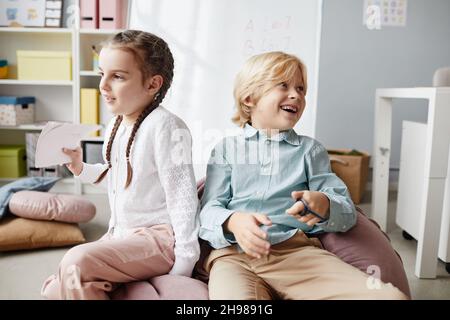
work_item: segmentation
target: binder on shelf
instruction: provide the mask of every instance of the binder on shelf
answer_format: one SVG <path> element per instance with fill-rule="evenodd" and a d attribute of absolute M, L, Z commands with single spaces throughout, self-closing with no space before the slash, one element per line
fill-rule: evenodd
<path fill-rule="evenodd" d="M 123 29 L 126 27 L 128 10 L 128 0 L 99 0 L 99 29 Z"/>
<path fill-rule="evenodd" d="M 98 89 L 88 88 L 81 88 L 80 109 L 80 123 L 85 124 L 99 124 L 99 93 Z M 96 131 L 89 136 L 99 136 L 100 132 Z"/>
<path fill-rule="evenodd" d="M 80 27 L 86 29 L 98 29 L 99 25 L 99 4 L 98 0 L 80 0 Z"/>

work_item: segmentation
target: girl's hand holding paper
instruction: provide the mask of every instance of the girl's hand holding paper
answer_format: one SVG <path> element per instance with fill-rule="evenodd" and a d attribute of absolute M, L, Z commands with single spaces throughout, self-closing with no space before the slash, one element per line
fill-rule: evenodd
<path fill-rule="evenodd" d="M 35 158 L 35 167 L 39 168 L 65 164 L 73 164 L 73 156 L 63 152 L 63 148 L 75 151 L 79 146 L 82 139 L 88 136 L 90 132 L 103 128 L 99 125 L 75 124 L 49 121 L 42 131 L 37 142 Z M 81 148 L 80 153 L 77 157 L 81 157 Z M 69 166 L 67 167 L 73 172 Z"/>

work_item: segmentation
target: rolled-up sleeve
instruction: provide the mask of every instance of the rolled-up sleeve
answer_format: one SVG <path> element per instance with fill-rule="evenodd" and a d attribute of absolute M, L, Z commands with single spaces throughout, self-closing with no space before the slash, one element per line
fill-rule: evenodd
<path fill-rule="evenodd" d="M 355 225 L 357 217 L 355 207 L 351 199 L 347 188 L 343 181 L 331 171 L 330 163 L 327 151 L 319 142 L 306 155 L 306 166 L 309 188 L 312 191 L 319 191 L 325 194 L 328 198 L 330 202 L 330 215 L 327 221 L 317 224 L 324 232 L 345 232 Z"/>
<path fill-rule="evenodd" d="M 226 160 L 223 153 L 223 149 L 224 143 L 219 143 L 212 152 L 207 167 L 207 175 L 204 192 L 201 202 L 200 223 L 200 237 L 208 242 L 213 248 L 218 249 L 229 246 L 235 242 L 234 236 L 230 234 L 224 234 L 223 229 L 223 223 L 235 212 L 226 208 L 232 197 L 231 178 L 232 167 Z"/>

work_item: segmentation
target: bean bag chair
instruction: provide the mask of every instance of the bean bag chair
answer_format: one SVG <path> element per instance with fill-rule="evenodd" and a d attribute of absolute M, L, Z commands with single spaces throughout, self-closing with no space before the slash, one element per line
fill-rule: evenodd
<path fill-rule="evenodd" d="M 381 279 L 384 283 L 390 283 L 410 297 L 410 291 L 401 258 L 391 245 L 389 237 L 383 232 L 375 221 L 367 217 L 361 209 L 357 207 L 358 212 L 357 223 L 353 228 L 344 233 L 325 233 L 317 236 L 325 249 L 333 253 L 344 261 L 377 279 Z M 200 240 L 201 256 L 194 269 L 193 278 L 169 275 L 165 275 L 148 280 L 124 284 L 111 294 L 111 299 L 156 300 L 160 299 L 173 300 L 199 300 L 208 299 L 207 283 L 208 275 L 203 269 L 203 262 L 211 249 L 205 241 Z M 197 185 L 199 199 L 202 195 L 204 187 L 204 178 Z"/>

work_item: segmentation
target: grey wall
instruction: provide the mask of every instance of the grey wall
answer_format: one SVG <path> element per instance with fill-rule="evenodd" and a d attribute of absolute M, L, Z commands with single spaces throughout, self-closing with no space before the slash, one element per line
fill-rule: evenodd
<path fill-rule="evenodd" d="M 433 73 L 437 68 L 450 65 L 450 0 L 408 0 L 406 27 L 383 27 L 379 30 L 369 30 L 363 23 L 363 0 L 323 0 L 323 9 L 321 48 L 319 67 L 318 105 L 316 128 L 316 138 L 329 148 L 354 148 L 367 151 L 372 154 L 374 121 L 375 88 L 431 86 Z M 423 100 L 394 100 L 392 142 L 391 167 L 398 168 L 401 138 L 401 120 L 427 122 L 427 103 Z"/>

